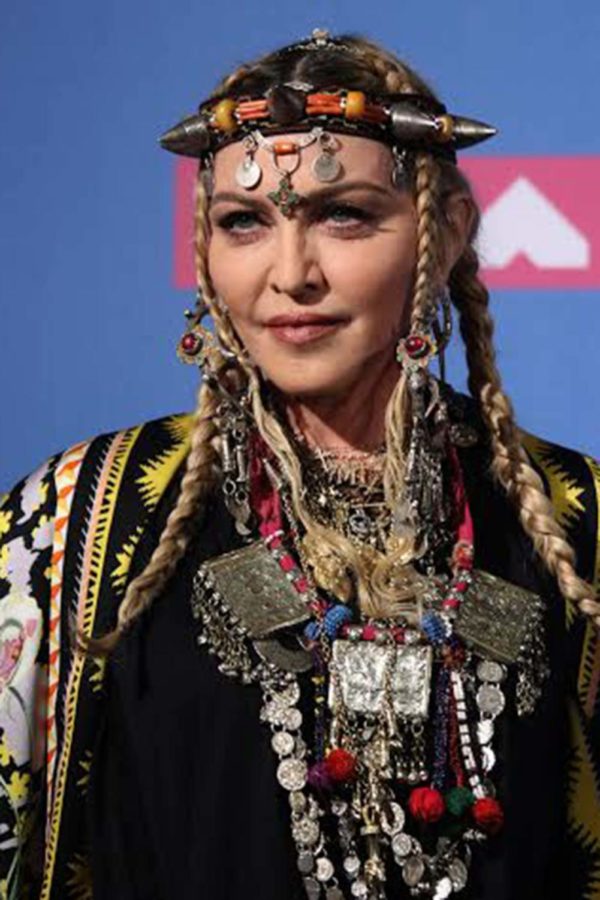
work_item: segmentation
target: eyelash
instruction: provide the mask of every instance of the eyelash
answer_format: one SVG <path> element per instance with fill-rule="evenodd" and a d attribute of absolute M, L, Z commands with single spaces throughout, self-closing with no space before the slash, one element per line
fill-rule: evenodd
<path fill-rule="evenodd" d="M 337 224 L 332 227 L 336 232 L 354 233 L 364 229 L 367 225 L 371 224 L 375 218 L 373 214 L 362 208 L 349 203 L 332 203 L 322 208 L 315 217 L 317 222 L 325 222 L 336 214 L 341 213 L 348 218 L 354 220 L 347 224 Z M 268 224 L 259 213 L 248 210 L 235 210 L 226 214 L 217 220 L 218 227 L 237 238 L 249 237 L 253 230 L 252 226 Z M 246 227 L 241 223 L 245 220 L 251 227 Z"/>

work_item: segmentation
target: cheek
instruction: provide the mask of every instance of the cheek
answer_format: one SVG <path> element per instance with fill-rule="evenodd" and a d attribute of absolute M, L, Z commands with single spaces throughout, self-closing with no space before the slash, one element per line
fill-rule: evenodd
<path fill-rule="evenodd" d="M 398 241 L 397 235 L 387 235 L 361 245 L 349 241 L 344 245 L 330 248 L 330 252 L 324 256 L 327 260 L 326 271 L 329 283 L 335 294 L 350 304 L 355 314 L 367 318 L 376 318 L 382 316 L 387 320 L 395 319 L 396 325 L 410 299 L 415 267 L 415 250 L 412 240 Z"/>
<path fill-rule="evenodd" d="M 234 316 L 241 314 L 249 307 L 252 301 L 261 290 L 263 267 L 255 249 L 252 253 L 251 247 L 231 247 L 225 239 L 217 235 L 211 237 L 207 251 L 208 270 L 211 283 L 217 295 L 222 298 Z"/>

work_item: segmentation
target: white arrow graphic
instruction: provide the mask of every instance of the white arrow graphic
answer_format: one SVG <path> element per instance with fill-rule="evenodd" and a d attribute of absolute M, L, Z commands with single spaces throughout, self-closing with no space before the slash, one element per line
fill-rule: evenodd
<path fill-rule="evenodd" d="M 481 230 L 478 239 L 478 247 L 484 267 L 495 269 L 507 268 L 518 255 L 525 255 L 535 267 L 546 269 L 586 269 L 590 262 L 590 248 L 588 240 L 556 206 L 527 178 L 520 176 L 486 209 L 482 216 Z"/>

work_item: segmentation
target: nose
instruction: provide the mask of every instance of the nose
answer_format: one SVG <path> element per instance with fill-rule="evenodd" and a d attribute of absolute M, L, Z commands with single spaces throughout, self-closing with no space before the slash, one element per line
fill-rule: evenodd
<path fill-rule="evenodd" d="M 281 224 L 278 239 L 275 245 L 275 254 L 271 271 L 271 287 L 274 293 L 289 296 L 297 302 L 311 303 L 318 299 L 325 285 L 325 280 L 316 251 L 300 222 L 289 221 Z"/>

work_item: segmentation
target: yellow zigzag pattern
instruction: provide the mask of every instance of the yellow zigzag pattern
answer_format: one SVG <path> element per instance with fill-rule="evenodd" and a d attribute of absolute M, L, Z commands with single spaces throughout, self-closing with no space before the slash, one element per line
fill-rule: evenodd
<path fill-rule="evenodd" d="M 167 430 L 175 443 L 173 447 L 164 451 L 156 457 L 141 465 L 142 475 L 135 481 L 139 486 L 144 505 L 150 511 L 155 507 L 177 468 L 184 458 L 188 448 L 193 416 L 189 414 L 169 417 L 164 424 Z"/>
<path fill-rule="evenodd" d="M 117 565 L 110 574 L 111 581 L 114 588 L 117 593 L 121 593 L 126 584 L 127 578 L 135 548 L 139 542 L 141 536 L 144 530 L 144 526 L 139 523 L 134 531 L 123 545 L 122 550 L 116 553 Z"/>
<path fill-rule="evenodd" d="M 584 490 L 570 474 L 562 468 L 553 456 L 553 447 L 540 439 L 529 435 L 524 440 L 525 449 L 533 456 L 535 461 L 543 471 L 548 483 L 556 517 L 560 525 L 567 529 L 573 526 L 577 519 L 585 510 L 580 498 Z"/>
<path fill-rule="evenodd" d="M 598 812 L 600 801 L 600 786 L 595 778 L 594 767 L 586 741 L 582 724 L 576 704 L 570 700 L 569 705 L 569 719 L 571 738 L 571 750 L 573 757 L 570 768 L 567 811 L 569 827 L 573 830 L 577 838 L 577 843 L 586 845 L 598 859 L 595 870 L 591 870 L 585 896 L 580 900 L 600 900 L 600 819 Z"/>

